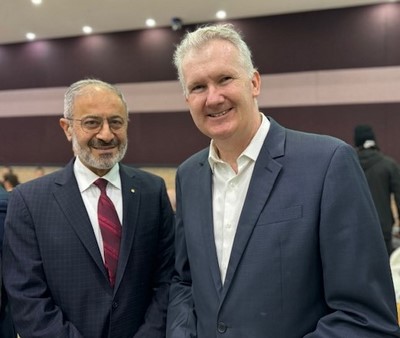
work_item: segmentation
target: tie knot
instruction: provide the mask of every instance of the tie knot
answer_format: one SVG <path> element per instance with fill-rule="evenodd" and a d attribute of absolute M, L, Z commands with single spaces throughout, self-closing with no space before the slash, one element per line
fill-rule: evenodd
<path fill-rule="evenodd" d="M 105 194 L 106 190 L 106 187 L 108 183 L 108 181 L 102 178 L 97 179 L 94 183 L 101 191 L 102 193 L 104 192 Z"/>

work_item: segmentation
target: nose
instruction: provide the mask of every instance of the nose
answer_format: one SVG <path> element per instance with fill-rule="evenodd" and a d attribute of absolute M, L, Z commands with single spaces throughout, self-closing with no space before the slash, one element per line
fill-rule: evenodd
<path fill-rule="evenodd" d="M 99 131 L 96 135 L 97 138 L 102 140 L 106 142 L 110 142 L 115 136 L 113 131 L 112 131 L 108 122 L 107 119 L 104 119 L 103 123 L 100 130 Z"/>
<path fill-rule="evenodd" d="M 224 97 L 222 93 L 220 88 L 217 87 L 219 86 L 209 86 L 207 92 L 206 106 L 208 107 L 212 107 L 220 104 L 223 103 L 224 99 Z"/>

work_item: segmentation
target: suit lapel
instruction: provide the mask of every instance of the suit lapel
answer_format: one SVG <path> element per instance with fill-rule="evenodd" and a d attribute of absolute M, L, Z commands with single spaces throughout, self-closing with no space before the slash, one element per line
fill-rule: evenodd
<path fill-rule="evenodd" d="M 141 192 L 140 189 L 140 181 L 135 176 L 133 169 L 124 166 L 120 164 L 120 173 L 122 190 L 123 206 L 123 221 L 121 243 L 120 253 L 119 255 L 117 273 L 116 277 L 115 292 L 118 288 L 118 286 L 122 279 L 129 257 L 132 248 L 134 235 L 137 223 L 137 218 L 139 214 L 139 204 Z"/>
<path fill-rule="evenodd" d="M 198 188 L 199 198 L 196 199 L 200 202 L 198 206 L 200 211 L 204 210 L 207 212 L 201 212 L 199 224 L 201 224 L 204 241 L 205 245 L 205 249 L 208 255 L 209 266 L 216 290 L 217 290 L 219 295 L 222 290 L 222 283 L 220 275 L 219 266 L 215 245 L 212 200 L 212 173 L 207 161 L 205 159 L 200 165 L 200 169 L 196 179 L 199 183 Z"/>
<path fill-rule="evenodd" d="M 98 267 L 103 272 L 104 277 L 108 279 L 101 255 L 93 230 L 92 226 L 79 190 L 77 182 L 73 173 L 73 161 L 71 161 L 64 169 L 60 171 L 60 175 L 55 182 L 54 197 L 57 201 L 63 211 L 65 216 L 69 223 L 76 233 L 78 237 Z"/>
<path fill-rule="evenodd" d="M 284 129 L 271 119 L 271 124 L 270 129 L 259 155 L 256 161 L 253 173 L 239 221 L 237 230 L 234 241 L 227 272 L 222 297 L 226 297 L 225 296 L 233 279 L 239 263 L 259 217 L 266 204 L 275 184 L 277 178 L 281 170 L 281 165 L 274 159 L 284 155 L 285 133 Z"/>

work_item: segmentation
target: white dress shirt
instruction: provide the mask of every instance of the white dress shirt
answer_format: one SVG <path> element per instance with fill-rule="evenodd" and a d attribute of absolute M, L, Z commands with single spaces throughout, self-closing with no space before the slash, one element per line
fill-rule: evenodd
<path fill-rule="evenodd" d="M 256 160 L 266 137 L 270 126 L 269 120 L 262 114 L 262 122 L 257 132 L 248 146 L 237 159 L 238 169 L 237 175 L 230 165 L 220 159 L 215 148 L 213 141 L 211 141 L 208 160 L 213 174 L 213 218 L 215 243 L 222 283 L 224 283 L 228 265 L 234 240 L 240 216 L 244 203 Z"/>
<path fill-rule="evenodd" d="M 104 257 L 103 242 L 97 214 L 97 207 L 100 194 L 100 189 L 93 184 L 99 177 L 89 169 L 80 161 L 79 157 L 76 157 L 74 164 L 74 172 L 82 198 L 92 225 L 93 230 L 104 262 Z M 107 184 L 106 191 L 107 195 L 113 202 L 117 212 L 121 225 L 123 224 L 122 211 L 122 197 L 121 182 L 119 172 L 119 164 L 117 163 L 107 174 L 102 177 L 107 180 L 110 184 Z"/>

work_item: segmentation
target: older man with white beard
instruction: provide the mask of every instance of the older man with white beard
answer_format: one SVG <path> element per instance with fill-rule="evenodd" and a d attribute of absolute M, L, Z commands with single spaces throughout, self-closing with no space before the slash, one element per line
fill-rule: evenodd
<path fill-rule="evenodd" d="M 159 177 L 119 163 L 123 158 L 127 148 L 128 109 L 122 94 L 116 87 L 95 78 L 73 83 L 65 94 L 64 117 L 60 119 L 60 124 L 68 140 L 72 143 L 75 157 L 64 169 L 18 186 L 11 195 L 6 222 L 3 260 L 4 270 L 4 283 L 8 293 L 17 331 L 23 337 L 125 338 L 142 337 L 164 338 L 168 292 L 173 264 L 173 227 L 174 215 L 167 195 L 164 181 Z"/>

